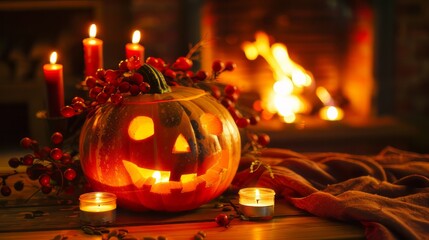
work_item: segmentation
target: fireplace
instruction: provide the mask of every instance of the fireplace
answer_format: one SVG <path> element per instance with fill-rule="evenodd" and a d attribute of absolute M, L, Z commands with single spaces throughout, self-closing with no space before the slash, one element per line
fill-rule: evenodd
<path fill-rule="evenodd" d="M 322 86 L 331 94 L 338 104 L 345 107 L 349 116 L 364 118 L 372 116 L 377 110 L 373 102 L 376 95 L 375 89 L 376 81 L 373 76 L 374 52 L 374 31 L 375 26 L 374 7 L 366 1 L 291 1 L 269 0 L 264 2 L 258 1 L 209 1 L 204 9 L 201 34 L 203 38 L 211 39 L 205 55 L 207 60 L 203 62 L 209 63 L 215 58 L 230 59 L 238 63 L 239 69 L 233 76 L 238 77 L 239 81 L 233 80 L 244 91 L 257 92 L 261 95 L 261 89 L 265 90 L 268 86 L 274 84 L 273 70 L 261 56 L 252 61 L 246 58 L 243 49 L 243 44 L 251 42 L 261 42 L 261 31 L 266 34 L 267 40 L 272 45 L 280 43 L 286 46 L 289 56 L 293 61 L 306 69 L 312 76 L 316 86 Z M 320 104 L 312 99 L 308 99 L 314 105 Z M 306 89 L 314 92 L 315 89 Z"/>
<path fill-rule="evenodd" d="M 255 99 L 258 104 L 257 111 L 261 111 L 258 99 L 268 99 L 263 105 L 261 113 L 264 119 L 256 130 L 269 132 L 273 139 L 272 146 L 290 147 L 302 151 L 322 151 L 326 149 L 361 153 L 378 152 L 383 146 L 390 145 L 407 148 L 415 133 L 415 129 L 398 121 L 394 114 L 395 97 L 393 76 L 394 38 L 393 2 L 379 1 L 329 1 L 311 0 L 297 1 L 281 0 L 251 1 L 240 0 L 236 1 L 205 1 L 202 13 L 201 37 L 208 47 L 203 49 L 203 66 L 208 69 L 212 61 L 216 59 L 232 60 L 238 64 L 237 71 L 226 76 L 222 81 L 235 84 L 241 89 L 244 100 L 248 107 L 255 109 Z M 313 81 L 310 86 L 299 90 L 297 96 L 303 100 L 304 109 L 291 118 L 275 111 L 265 114 L 270 106 L 270 92 L 276 92 L 272 89 L 279 81 L 278 72 L 273 65 L 294 64 Z M 327 106 L 332 104 L 344 111 L 344 119 L 336 122 L 321 120 L 320 112 Z M 283 45 L 289 58 L 287 62 L 278 62 L 273 64 L 273 55 L 266 57 L 278 45 Z M 318 93 L 319 87 L 328 95 L 328 99 L 321 97 Z M 279 105 L 292 105 L 293 101 L 284 100 Z"/>

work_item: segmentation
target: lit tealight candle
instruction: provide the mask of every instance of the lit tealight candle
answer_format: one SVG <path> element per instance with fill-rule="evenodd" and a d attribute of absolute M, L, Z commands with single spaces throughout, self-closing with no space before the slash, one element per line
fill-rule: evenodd
<path fill-rule="evenodd" d="M 89 38 L 85 38 L 83 41 L 84 53 L 85 72 L 85 76 L 95 76 L 97 69 L 102 68 L 103 68 L 103 41 L 97 38 L 96 37 L 97 29 L 95 24 L 92 24 L 89 29 Z"/>
<path fill-rule="evenodd" d="M 91 192 L 80 195 L 79 201 L 80 199 L 80 220 L 82 224 L 86 224 L 98 226 L 102 225 L 106 225 L 114 222 L 116 215 L 116 195 L 111 193 L 103 192 Z"/>
<path fill-rule="evenodd" d="M 244 216 L 252 220 L 269 220 L 273 218 L 274 212 L 274 198 L 275 194 L 274 190 L 266 188 L 244 188 L 239 191 L 239 199 L 240 209 Z"/>
<path fill-rule="evenodd" d="M 127 59 L 133 56 L 139 58 L 141 63 L 143 64 L 144 60 L 144 48 L 143 46 L 139 44 L 140 38 L 141 40 L 141 35 L 140 31 L 136 30 L 137 31 L 134 31 L 132 38 L 132 43 L 130 43 L 126 44 L 126 57 Z"/>
<path fill-rule="evenodd" d="M 48 112 L 48 117 L 54 118 L 61 116 L 61 110 L 64 106 L 64 96 L 63 69 L 63 65 L 56 63 L 58 56 L 56 52 L 52 52 L 50 56 L 50 64 L 45 64 L 43 67 L 44 74 L 46 82 L 48 100 L 47 98 Z"/>

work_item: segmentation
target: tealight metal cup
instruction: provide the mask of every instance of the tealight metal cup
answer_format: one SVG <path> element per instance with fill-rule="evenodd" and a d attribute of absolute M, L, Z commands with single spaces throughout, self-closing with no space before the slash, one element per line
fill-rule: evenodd
<path fill-rule="evenodd" d="M 240 210 L 243 214 L 246 217 L 250 220 L 269 220 L 273 218 L 274 214 L 274 208 L 275 202 L 274 198 L 275 194 L 274 190 L 267 188 L 244 188 L 239 191 L 239 202 Z"/>

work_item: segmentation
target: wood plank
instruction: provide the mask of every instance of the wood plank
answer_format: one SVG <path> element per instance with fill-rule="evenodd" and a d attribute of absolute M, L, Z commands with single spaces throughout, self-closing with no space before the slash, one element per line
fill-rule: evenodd
<path fill-rule="evenodd" d="M 61 205 L 41 205 L 6 207 L 0 209 L 0 232 L 37 231 L 42 231 L 66 229 L 78 229 L 81 225 L 79 219 L 79 209 L 77 204 Z M 223 212 L 221 208 L 215 208 L 215 203 L 209 203 L 195 210 L 177 213 L 171 213 L 153 212 L 151 211 L 138 213 L 121 209 L 117 209 L 116 221 L 110 226 L 128 226 L 145 225 L 162 224 L 212 221 L 218 214 Z M 275 217 L 307 215 L 307 214 L 295 208 L 288 204 L 282 199 L 276 200 Z M 223 213 L 236 215 L 231 205 L 225 203 L 225 207 L 229 207 L 230 211 Z M 41 215 L 31 218 L 34 213 Z M 236 205 L 236 199 L 233 199 L 234 204 Z"/>
<path fill-rule="evenodd" d="M 270 239 L 293 239 L 297 240 L 312 239 L 364 239 L 363 231 L 360 226 L 332 221 L 309 216 L 300 216 L 296 217 L 288 217 L 276 218 L 270 221 L 264 222 L 256 222 L 242 221 L 237 219 L 232 221 L 230 227 L 226 228 L 217 226 L 214 221 L 208 222 L 188 223 L 140 226 L 125 227 L 129 232 L 129 236 L 133 236 L 137 238 L 163 236 L 170 240 L 193 239 L 194 235 L 201 231 L 205 232 L 207 236 L 206 239 L 241 239 L 251 240 Z M 0 233 L 0 239 L 8 240 L 27 239 L 52 239 L 57 235 L 62 235 L 71 239 L 100 239 L 100 236 L 94 236 L 86 235 L 80 230 L 60 230 L 56 231 L 20 232 L 8 233 Z"/>

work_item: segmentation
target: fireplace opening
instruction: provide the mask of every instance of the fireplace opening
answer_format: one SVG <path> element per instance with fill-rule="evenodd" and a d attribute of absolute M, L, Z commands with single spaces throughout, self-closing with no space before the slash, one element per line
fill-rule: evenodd
<path fill-rule="evenodd" d="M 285 74 L 278 73 L 277 67 L 291 68 L 295 65 L 302 69 L 301 74 L 306 74 L 312 81 L 307 88 L 295 90 L 305 92 L 300 96 L 306 98 L 307 106 L 304 113 L 313 113 L 320 107 L 315 105 L 326 104 L 316 94 L 317 87 L 323 87 L 339 105 L 346 108 L 347 114 L 356 118 L 366 118 L 372 116 L 375 110 L 373 104 L 375 93 L 375 80 L 373 76 L 374 38 L 374 9 L 370 4 L 364 1 L 285 1 L 269 0 L 262 3 L 258 1 L 209 1 L 205 7 L 202 24 L 202 36 L 212 40 L 210 48 L 206 48 L 205 56 L 208 64 L 215 58 L 233 59 L 239 66 L 238 72 L 233 75 L 240 80 L 235 81 L 244 92 L 256 92 L 263 98 L 268 98 L 272 91 L 272 86 L 284 77 L 292 80 L 297 68 Z M 282 45 L 288 59 L 275 61 L 276 56 L 272 53 L 278 45 Z M 248 52 L 257 48 L 259 51 L 251 62 L 248 57 Z M 265 107 L 269 107 L 269 103 L 265 103 Z"/>
<path fill-rule="evenodd" d="M 394 115 L 393 42 L 393 10 L 394 4 L 381 1 L 319 1 L 315 0 L 293 1 L 284 0 L 250 1 L 240 0 L 236 1 L 206 1 L 202 11 L 201 38 L 207 41 L 208 46 L 203 51 L 203 67 L 208 68 L 214 59 L 225 59 L 237 62 L 238 70 L 222 79 L 225 83 L 235 83 L 242 92 L 242 99 L 248 107 L 260 112 L 263 120 L 255 130 L 269 132 L 273 141 L 271 146 L 289 147 L 302 151 L 315 151 L 327 149 L 360 153 L 377 152 L 387 145 L 408 148 L 416 130 L 411 126 L 401 123 Z M 300 85 L 294 79 L 306 79 L 308 85 Z"/>

